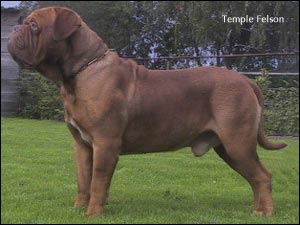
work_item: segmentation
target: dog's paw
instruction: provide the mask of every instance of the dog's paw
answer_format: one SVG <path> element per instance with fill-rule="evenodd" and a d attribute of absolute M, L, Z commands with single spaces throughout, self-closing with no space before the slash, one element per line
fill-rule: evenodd
<path fill-rule="evenodd" d="M 88 206 L 90 197 L 89 195 L 78 195 L 74 205 L 75 208 L 80 208 Z"/>
<path fill-rule="evenodd" d="M 91 217 L 95 217 L 104 215 L 103 214 L 103 207 L 101 206 L 94 206 L 92 207 L 88 207 L 88 209 L 86 213 L 86 216 Z"/>
<path fill-rule="evenodd" d="M 254 216 L 272 216 L 274 212 L 274 210 L 272 209 L 267 209 L 263 210 L 259 209 L 261 210 L 254 210 L 252 214 Z"/>

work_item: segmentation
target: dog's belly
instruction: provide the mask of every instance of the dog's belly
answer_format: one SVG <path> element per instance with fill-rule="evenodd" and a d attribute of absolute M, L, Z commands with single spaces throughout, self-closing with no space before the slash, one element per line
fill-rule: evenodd
<path fill-rule="evenodd" d="M 184 147 L 189 146 L 192 141 L 192 137 L 179 137 L 173 140 L 169 137 L 163 136 L 166 138 L 162 141 L 161 136 L 157 137 L 153 135 L 151 138 L 142 137 L 135 139 L 136 138 L 128 139 L 124 138 L 122 142 L 122 149 L 121 154 L 137 154 L 158 152 L 169 151 L 173 151 Z"/>
<path fill-rule="evenodd" d="M 142 114 L 129 123 L 124 133 L 122 140 L 122 154 L 139 153 L 145 153 L 176 150 L 184 147 L 191 146 L 196 139 L 204 132 L 211 129 L 213 126 L 213 119 L 211 115 L 207 101 L 202 104 L 198 101 L 196 106 L 192 106 L 197 103 L 186 105 L 184 101 L 181 104 L 182 109 L 176 111 L 176 104 L 172 103 L 172 98 L 168 102 L 172 104 L 166 105 L 160 104 L 158 98 L 157 102 L 160 107 L 146 107 Z M 205 108 L 201 108 L 205 105 Z M 153 110 L 155 109 L 161 109 L 159 110 Z"/>
<path fill-rule="evenodd" d="M 190 133 L 182 134 L 176 137 L 172 135 L 156 136 L 153 135 L 151 139 L 145 137 L 141 137 L 137 139 L 123 139 L 122 150 L 121 154 L 129 154 L 148 153 L 159 152 L 174 151 L 186 147 L 191 147 L 193 154 L 198 157 L 203 155 L 207 152 L 213 147 L 218 146 L 221 142 L 218 137 L 215 133 L 211 131 L 207 131 L 199 132 L 195 131 L 194 133 Z"/>
<path fill-rule="evenodd" d="M 135 97 L 130 104 L 134 106 L 130 112 L 130 116 L 128 124 L 123 136 L 122 143 L 122 154 L 137 153 L 143 153 L 176 150 L 183 147 L 190 146 L 193 141 L 204 131 L 208 129 L 213 118 L 211 111 L 211 103 L 210 98 L 212 94 L 213 82 L 200 76 L 194 76 L 190 75 L 184 76 L 181 74 L 155 74 L 150 76 L 145 80 L 136 83 Z"/>
<path fill-rule="evenodd" d="M 175 114 L 174 113 L 167 117 L 165 115 L 167 110 L 158 111 L 158 110 L 151 112 L 148 108 L 148 113 L 144 112 L 141 117 L 129 123 L 124 133 L 122 141 L 122 154 L 137 153 L 142 153 L 166 151 L 171 151 L 188 146 L 199 134 L 206 126 L 205 120 L 201 121 L 201 119 L 190 119 L 194 116 L 190 115 L 194 112 L 186 113 L 179 112 Z M 185 117 L 185 119 L 179 119 Z"/>

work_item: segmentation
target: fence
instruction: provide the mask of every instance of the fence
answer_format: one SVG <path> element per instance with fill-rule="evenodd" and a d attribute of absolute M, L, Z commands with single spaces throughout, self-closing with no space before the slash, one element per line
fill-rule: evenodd
<path fill-rule="evenodd" d="M 122 56 L 125 58 L 129 58 L 134 59 L 137 63 L 142 64 L 146 67 L 150 69 L 176 69 L 196 67 L 203 66 L 222 66 L 239 71 L 256 72 L 266 69 L 269 71 L 280 72 L 286 71 L 293 72 L 299 72 L 299 50 L 294 52 L 268 53 L 243 54 L 221 55 L 192 56 L 185 56 L 153 57 L 139 58 L 130 57 Z M 280 67 L 280 71 L 276 70 Z"/>
<path fill-rule="evenodd" d="M 256 71 L 249 71 L 243 72 L 248 76 L 255 77 L 260 84 L 264 92 L 267 97 L 265 103 L 266 108 L 265 113 L 265 127 L 268 134 L 279 136 L 299 136 L 299 72 L 296 71 L 298 62 L 293 61 L 292 59 L 294 69 L 289 72 L 279 72 L 280 70 L 275 71 L 275 69 L 269 73 L 260 71 L 260 68 L 256 67 Z M 63 111 L 59 97 L 59 92 L 55 83 L 51 83 L 41 76 L 34 74 L 28 73 L 21 76 L 22 77 L 21 82 L 22 86 L 21 91 L 21 101 L 26 104 L 22 108 L 21 115 L 32 118 L 45 119 L 63 119 Z M 153 59 L 138 59 L 140 64 L 145 64 L 149 69 Z M 157 58 L 158 63 L 160 69 L 167 69 L 166 62 L 161 62 L 160 58 Z M 168 65 L 178 65 L 177 61 L 172 63 Z M 176 60 L 182 60 L 181 57 L 176 57 Z M 184 65 L 189 67 L 189 63 Z M 286 62 L 286 58 L 282 60 Z M 219 63 L 223 63 L 221 59 Z M 147 64 L 150 60 L 150 65 Z"/>
<path fill-rule="evenodd" d="M 17 63 L 13 60 L 8 52 L 7 47 L 8 34 L 12 31 L 13 26 L 17 23 L 19 12 L 19 10 L 10 8 L 10 9 L 1 8 L 1 116 L 12 116 L 16 115 L 19 107 L 18 91 L 19 83 L 19 69 Z"/>

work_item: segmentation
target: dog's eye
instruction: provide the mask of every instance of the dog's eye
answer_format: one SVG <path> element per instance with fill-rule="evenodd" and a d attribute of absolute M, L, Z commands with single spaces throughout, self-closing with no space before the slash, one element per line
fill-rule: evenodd
<path fill-rule="evenodd" d="M 29 24 L 31 29 L 35 34 L 39 33 L 40 30 L 36 22 L 30 22 L 30 24 Z"/>

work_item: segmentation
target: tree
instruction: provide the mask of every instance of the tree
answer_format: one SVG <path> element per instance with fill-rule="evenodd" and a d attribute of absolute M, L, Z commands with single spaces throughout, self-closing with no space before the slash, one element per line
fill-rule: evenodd
<path fill-rule="evenodd" d="M 279 51 L 299 51 L 299 1 L 293 1 L 212 1 L 87 1 L 38 1 L 38 6 L 43 7 L 54 5 L 66 6 L 78 12 L 91 28 L 101 36 L 110 48 L 114 48 L 122 55 L 126 56 L 143 57 L 151 55 L 159 56 L 200 55 L 214 55 L 270 52 Z M 236 16 L 243 16 L 247 15 L 255 17 L 258 15 L 281 16 L 285 18 L 285 23 L 259 23 L 255 21 L 251 23 L 224 23 L 221 15 Z M 224 64 L 228 67 L 233 67 L 250 69 L 257 69 L 252 59 L 241 58 L 221 60 L 217 58 L 216 65 Z M 268 58 L 261 61 L 260 66 L 263 65 L 268 68 L 274 68 L 274 60 L 289 65 L 279 58 Z M 23 1 L 23 8 L 27 7 L 31 10 L 36 4 L 31 1 Z M 150 66 L 161 68 L 161 63 L 153 61 Z M 198 60 L 197 65 L 201 65 L 204 61 Z"/>

